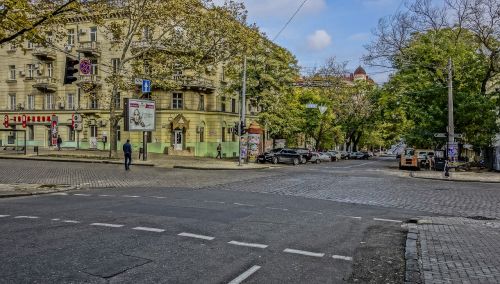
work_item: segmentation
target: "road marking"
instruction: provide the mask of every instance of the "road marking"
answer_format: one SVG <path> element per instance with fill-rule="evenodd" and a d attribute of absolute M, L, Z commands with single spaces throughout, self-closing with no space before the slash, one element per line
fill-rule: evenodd
<path fill-rule="evenodd" d="M 54 221 L 60 221 L 62 219 L 56 218 L 50 220 Z"/>
<path fill-rule="evenodd" d="M 323 213 L 322 212 L 312 211 L 304 210 L 300 210 L 301 212 L 310 213 L 321 215 L 323 215 Z"/>
<path fill-rule="evenodd" d="M 0 218 L 9 217 L 11 215 L 0 215 Z"/>
<path fill-rule="evenodd" d="M 255 205 L 250 204 L 236 203 L 232 203 L 235 205 L 241 206 L 254 207 Z"/>
<path fill-rule="evenodd" d="M 104 195 L 98 195 L 101 197 L 113 197 L 116 195 L 108 195 L 102 194 Z"/>
<path fill-rule="evenodd" d="M 269 207 L 265 207 L 266 209 L 275 210 L 287 211 L 290 209 L 285 208 L 281 208 Z"/>
<path fill-rule="evenodd" d="M 177 234 L 180 236 L 195 238 L 200 239 L 209 240 L 213 240 L 214 238 L 214 237 L 202 235 L 195 234 L 183 232 L 184 233 Z"/>
<path fill-rule="evenodd" d="M 64 220 L 61 222 L 68 223 L 81 223 L 79 221 L 73 220 Z"/>
<path fill-rule="evenodd" d="M 268 245 L 255 243 L 250 243 L 234 241 L 231 241 L 227 243 L 229 244 L 241 246 L 252 247 L 257 248 L 261 248 L 263 249 L 268 247 Z"/>
<path fill-rule="evenodd" d="M 37 219 L 40 217 L 34 216 L 17 216 L 13 218 L 20 219 Z"/>
<path fill-rule="evenodd" d="M 150 196 L 151 198 L 164 199 L 167 197 L 157 196 Z"/>
<path fill-rule="evenodd" d="M 93 223 L 89 225 L 94 226 L 99 226 L 108 227 L 117 228 L 125 226 L 123 225 L 117 224 L 101 223 Z"/>
<path fill-rule="evenodd" d="M 309 256 L 318 257 L 323 257 L 324 255 L 324 253 L 318 253 L 306 251 L 300 250 L 286 248 L 283 252 L 289 253 L 298 254 Z"/>
<path fill-rule="evenodd" d="M 135 230 L 139 230 L 143 231 L 156 232 L 160 233 L 165 231 L 166 230 L 156 228 L 144 227 L 136 227 L 132 229 Z"/>
<path fill-rule="evenodd" d="M 361 220 L 362 218 L 363 217 L 352 216 L 342 215 L 338 215 L 336 216 L 350 218 Z"/>
<path fill-rule="evenodd" d="M 132 198 L 138 198 L 141 196 L 131 195 L 123 195 L 123 197 Z"/>
<path fill-rule="evenodd" d="M 256 266 L 253 266 L 249 269 L 230 282 L 228 283 L 231 284 L 239 284 L 245 280 L 262 267 L 260 266 L 254 265 Z"/>
<path fill-rule="evenodd" d="M 68 193 L 51 193 L 53 194 L 49 194 L 52 195 L 68 195 Z"/>
<path fill-rule="evenodd" d="M 352 258 L 352 257 L 345 256 L 339 255 L 333 255 L 332 258 L 335 259 L 350 261 L 354 260 Z"/>
<path fill-rule="evenodd" d="M 225 202 L 220 201 L 216 201 L 204 200 L 204 202 L 209 203 L 226 204 L 225 203 Z"/>
<path fill-rule="evenodd" d="M 86 196 L 87 197 L 92 195 L 89 194 L 72 194 L 75 196 Z"/>
<path fill-rule="evenodd" d="M 404 221 L 399 220 L 387 219 L 377 218 L 373 218 L 373 220 L 378 221 L 393 222 L 397 223 L 401 223 Z"/>

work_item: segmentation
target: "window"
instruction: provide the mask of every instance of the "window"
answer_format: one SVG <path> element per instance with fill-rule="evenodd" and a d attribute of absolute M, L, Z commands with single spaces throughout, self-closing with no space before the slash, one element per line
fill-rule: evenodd
<path fill-rule="evenodd" d="M 121 126 L 119 125 L 117 125 L 116 132 L 116 137 L 117 141 L 121 141 Z"/>
<path fill-rule="evenodd" d="M 9 65 L 9 80 L 16 80 L 16 70 L 15 65 Z"/>
<path fill-rule="evenodd" d="M 32 79 L 34 76 L 35 68 L 34 64 L 27 64 L 27 74 L 26 79 Z"/>
<path fill-rule="evenodd" d="M 205 106 L 204 101 L 205 100 L 204 95 L 199 95 L 199 105 L 198 109 L 202 111 L 205 110 Z"/>
<path fill-rule="evenodd" d="M 91 27 L 90 30 L 90 41 L 92 42 L 96 42 L 97 40 L 97 27 Z"/>
<path fill-rule="evenodd" d="M 90 137 L 98 137 L 97 134 L 98 134 L 98 130 L 97 126 L 93 125 L 91 126 L 90 127 Z"/>
<path fill-rule="evenodd" d="M 121 107 L 121 96 L 119 92 L 117 92 L 115 98 L 115 107 L 116 109 L 120 109 Z"/>
<path fill-rule="evenodd" d="M 98 63 L 97 59 L 92 59 L 91 62 L 92 65 L 91 72 L 92 75 L 98 75 Z"/>
<path fill-rule="evenodd" d="M 222 127 L 221 140 L 222 142 L 226 142 L 226 127 Z"/>
<path fill-rule="evenodd" d="M 68 29 L 67 32 L 67 44 L 72 46 L 73 44 L 74 46 L 75 38 L 75 30 L 73 29 Z"/>
<path fill-rule="evenodd" d="M 224 112 L 226 111 L 226 99 L 227 98 L 223 97 L 221 99 L 221 111 Z"/>
<path fill-rule="evenodd" d="M 204 142 L 204 127 L 200 127 L 199 130 L 199 142 Z"/>
<path fill-rule="evenodd" d="M 48 43 L 52 43 L 53 37 L 53 33 L 51 32 L 47 32 L 46 35 L 46 40 Z"/>
<path fill-rule="evenodd" d="M 120 59 L 118 58 L 113 58 L 112 60 L 111 58 L 112 72 L 114 73 L 118 73 L 118 71 L 120 63 Z"/>
<path fill-rule="evenodd" d="M 152 37 L 151 32 L 149 27 L 144 27 L 143 32 L 143 40 L 150 41 Z"/>
<path fill-rule="evenodd" d="M 16 108 L 16 94 L 9 94 L 9 109 L 11 110 L 15 110 Z"/>
<path fill-rule="evenodd" d="M 47 66 L 48 77 L 53 77 L 53 65 L 52 63 L 48 63 Z"/>
<path fill-rule="evenodd" d="M 173 73 L 173 79 L 176 80 L 180 80 L 182 78 L 182 74 L 183 74 L 182 70 L 178 69 L 175 69 Z"/>
<path fill-rule="evenodd" d="M 94 98 L 93 97 L 90 101 L 90 109 L 98 109 L 98 100 Z"/>
<path fill-rule="evenodd" d="M 50 110 L 50 109 L 54 109 L 54 107 L 53 94 L 46 94 L 45 99 L 45 109 Z"/>
<path fill-rule="evenodd" d="M 33 49 L 34 47 L 34 46 L 33 42 L 32 42 L 28 40 L 27 43 L 27 49 Z"/>
<path fill-rule="evenodd" d="M 236 112 L 236 99 L 232 98 L 231 101 L 231 112 L 234 113 Z"/>
<path fill-rule="evenodd" d="M 35 108 L 35 96 L 33 95 L 28 95 L 27 98 L 27 109 L 30 110 L 34 110 Z"/>
<path fill-rule="evenodd" d="M 73 126 L 69 126 L 68 129 L 68 141 L 75 141 L 75 130 L 71 127 Z"/>
<path fill-rule="evenodd" d="M 67 94 L 67 101 L 66 99 L 67 105 L 67 109 L 71 109 L 70 110 L 74 109 L 74 94 Z"/>
<path fill-rule="evenodd" d="M 182 109 L 183 107 L 183 94 L 181 93 L 173 93 L 172 102 L 172 108 L 175 109 Z"/>
<path fill-rule="evenodd" d="M 34 126 L 32 125 L 28 125 L 27 128 L 28 131 L 27 136 L 27 140 L 32 141 L 34 140 Z"/>

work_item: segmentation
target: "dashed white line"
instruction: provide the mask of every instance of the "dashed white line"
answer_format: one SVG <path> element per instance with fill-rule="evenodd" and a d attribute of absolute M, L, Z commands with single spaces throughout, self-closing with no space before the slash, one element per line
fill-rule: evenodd
<path fill-rule="evenodd" d="M 167 197 L 159 196 L 149 196 L 152 198 L 160 199 L 164 199 Z"/>
<path fill-rule="evenodd" d="M 62 219 L 56 218 L 54 218 L 50 220 L 54 221 L 59 221 Z"/>
<path fill-rule="evenodd" d="M 252 247 L 257 248 L 261 248 L 263 249 L 268 247 L 268 245 L 255 243 L 250 243 L 234 241 L 231 241 L 227 243 L 229 244 L 241 246 Z"/>
<path fill-rule="evenodd" d="M 298 254 L 308 256 L 318 257 L 322 257 L 326 254 L 322 253 L 318 253 L 306 251 L 300 250 L 286 248 L 283 252 L 295 254 Z"/>
<path fill-rule="evenodd" d="M 239 284 L 249 277 L 261 268 L 261 266 L 254 265 L 256 266 L 253 266 L 249 269 L 230 282 L 228 283 L 231 284 Z"/>
<path fill-rule="evenodd" d="M 352 257 L 345 256 L 339 255 L 333 255 L 332 258 L 335 259 L 350 261 L 354 260 L 352 258 Z"/>
<path fill-rule="evenodd" d="M 17 216 L 13 218 L 20 219 L 37 219 L 40 217 L 36 216 Z"/>
<path fill-rule="evenodd" d="M 98 196 L 102 197 L 113 197 L 116 195 L 111 195 L 110 195 L 103 194 Z"/>
<path fill-rule="evenodd" d="M 92 195 L 89 194 L 72 194 L 75 196 L 86 196 L 87 197 Z"/>
<path fill-rule="evenodd" d="M 11 215 L 0 215 L 0 218 L 9 217 Z"/>
<path fill-rule="evenodd" d="M 397 223 L 401 223 L 404 221 L 398 220 L 389 219 L 377 218 L 373 218 L 373 220 L 378 221 L 393 222 Z"/>
<path fill-rule="evenodd" d="M 154 228 L 146 227 L 136 227 L 132 229 L 134 230 L 147 231 L 152 232 L 156 232 L 160 233 L 166 231 L 163 229 Z"/>
<path fill-rule="evenodd" d="M 81 223 L 79 221 L 73 220 L 64 220 L 61 222 L 68 223 Z"/>
<path fill-rule="evenodd" d="M 101 223 L 93 223 L 89 225 L 94 226 L 99 226 L 108 227 L 117 228 L 125 226 L 123 225 L 117 224 Z"/>
<path fill-rule="evenodd" d="M 323 214 L 322 212 L 312 211 L 304 210 L 300 210 L 300 212 L 311 213 L 320 215 L 324 215 Z"/>
<path fill-rule="evenodd" d="M 141 196 L 131 195 L 123 195 L 123 197 L 132 198 L 138 198 Z"/>
<path fill-rule="evenodd" d="M 214 237 L 202 235 L 195 234 L 183 232 L 184 233 L 177 234 L 180 236 L 195 238 L 199 239 L 208 240 L 213 240 L 214 238 Z"/>
<path fill-rule="evenodd" d="M 265 207 L 266 209 L 275 210 L 287 211 L 290 209 L 284 208 L 270 207 Z"/>
<path fill-rule="evenodd" d="M 342 215 L 338 215 L 336 216 L 342 217 L 356 219 L 361 220 L 362 218 L 363 217 L 353 216 Z"/>
<path fill-rule="evenodd" d="M 251 207 L 255 207 L 256 206 L 251 204 L 237 203 L 233 203 L 234 205 L 243 206 Z"/>
<path fill-rule="evenodd" d="M 220 201 L 216 201 L 204 200 L 204 202 L 209 203 L 226 204 L 225 203 L 225 202 Z"/>

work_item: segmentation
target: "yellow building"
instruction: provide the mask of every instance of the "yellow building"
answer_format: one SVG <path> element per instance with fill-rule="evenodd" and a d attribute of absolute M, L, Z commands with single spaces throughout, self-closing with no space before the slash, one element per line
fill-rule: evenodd
<path fill-rule="evenodd" d="M 65 39 L 57 41 L 48 35 L 49 47 L 35 46 L 28 42 L 23 46 L 3 46 L 0 50 L 0 63 L 3 67 L 0 76 L 0 114 L 4 119 L 8 116 L 9 127 L 0 126 L 0 129 L 26 130 L 27 146 L 53 147 L 51 121 L 53 116 L 57 117 L 57 133 L 63 140 L 62 147 L 86 149 L 92 148 L 109 149 L 109 140 L 104 144 L 104 136 L 109 137 L 110 130 L 109 119 L 109 105 L 100 99 L 100 94 L 112 92 L 104 80 L 119 61 L 117 52 L 113 51 L 111 44 L 96 26 L 89 22 L 71 22 L 66 25 L 67 35 Z M 239 119 L 240 102 L 239 95 L 225 96 L 220 92 L 220 87 L 225 81 L 222 67 L 215 70 L 206 70 L 205 76 L 196 76 L 180 71 L 174 77 L 180 82 L 181 88 L 170 92 L 152 89 L 153 98 L 156 102 L 156 130 L 148 134 L 148 152 L 178 155 L 215 156 L 217 145 L 221 142 L 223 154 L 228 157 L 238 156 L 238 137 L 234 131 L 234 125 Z M 76 73 L 78 80 L 71 84 L 63 84 L 66 61 L 68 56 L 89 62 L 90 74 Z M 122 119 L 117 133 L 119 150 L 126 139 L 130 139 L 136 152 L 142 143 L 142 132 L 124 132 Z M 20 145 L 24 143 L 23 132 L 1 131 L 0 135 L 1 145 Z M 117 95 L 117 109 L 123 109 L 123 98 L 140 96 L 140 86 L 133 90 L 122 90 Z M 76 113 L 82 114 L 83 120 L 81 131 L 75 131 L 72 126 L 72 116 Z M 247 102 L 247 127 L 255 118 L 257 109 Z M 88 92 L 89 87 L 100 92 L 95 96 Z"/>

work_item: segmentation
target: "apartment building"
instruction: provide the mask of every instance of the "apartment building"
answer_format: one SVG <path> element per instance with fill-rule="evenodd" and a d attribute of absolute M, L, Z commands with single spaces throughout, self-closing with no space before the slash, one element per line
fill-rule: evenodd
<path fill-rule="evenodd" d="M 0 50 L 0 65 L 4 67 L 0 73 L 0 114 L 4 119 L 8 119 L 8 127 L 0 126 L 0 129 L 26 130 L 17 132 L 9 131 L 0 131 L 0 139 L 2 147 L 23 144 L 25 135 L 28 146 L 53 147 L 51 121 L 57 118 L 57 133 L 63 140 L 62 148 L 98 149 L 109 148 L 109 139 L 104 143 L 110 132 L 109 115 L 109 104 L 101 94 L 111 94 L 111 89 L 105 79 L 119 63 L 119 56 L 99 28 L 91 23 L 81 20 L 66 24 L 67 38 L 57 40 L 47 35 L 48 46 L 36 46 L 29 42 L 22 46 L 3 46 Z M 174 76 L 181 86 L 178 90 L 168 91 L 152 88 L 153 98 L 156 102 L 156 130 L 147 134 L 148 152 L 179 155 L 215 156 L 217 145 L 221 142 L 224 156 L 230 157 L 238 155 L 239 140 L 234 130 L 235 123 L 239 120 L 240 102 L 238 93 L 227 97 L 220 92 L 220 87 L 224 82 L 223 67 L 212 70 L 207 69 L 203 76 L 194 75 L 184 70 L 178 70 Z M 91 62 L 90 74 L 77 73 L 77 81 L 71 84 L 63 84 L 66 60 L 68 56 Z M 117 134 L 119 150 L 124 142 L 129 138 L 136 152 L 142 143 L 143 133 L 124 131 L 122 118 Z M 116 96 L 117 111 L 121 113 L 125 97 L 140 97 L 140 87 L 129 90 L 121 90 Z M 247 127 L 256 119 L 257 108 L 247 101 Z M 72 118 L 75 113 L 81 114 L 83 121 L 81 131 L 72 128 Z"/>

